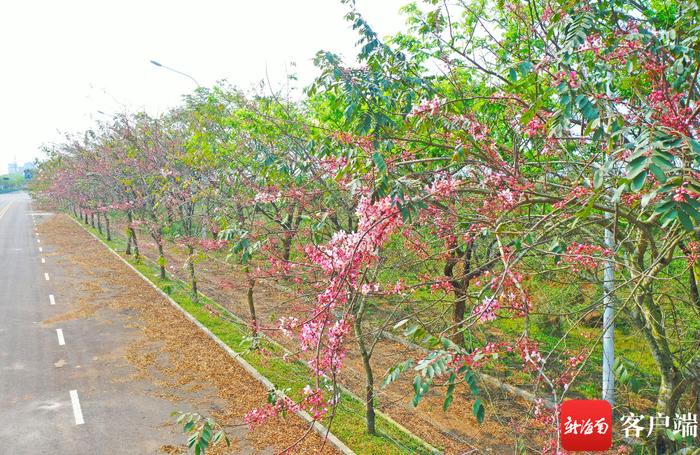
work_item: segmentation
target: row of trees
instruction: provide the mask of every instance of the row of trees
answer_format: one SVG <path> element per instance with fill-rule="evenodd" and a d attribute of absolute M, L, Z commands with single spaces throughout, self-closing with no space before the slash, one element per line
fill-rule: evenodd
<path fill-rule="evenodd" d="M 651 353 L 656 369 L 656 411 L 673 417 L 682 401 L 698 404 L 700 376 L 700 263 L 700 202 L 698 120 L 700 30 L 696 3 L 627 1 L 565 2 L 536 1 L 520 2 L 461 1 L 451 4 L 429 0 L 405 7 L 408 30 L 382 41 L 348 0 L 348 19 L 359 34 L 358 64 L 348 64 L 331 52 L 318 52 L 315 61 L 321 73 L 299 102 L 277 95 L 247 95 L 223 84 L 197 90 L 168 114 L 155 118 L 143 113 L 123 115 L 47 149 L 49 157 L 39 168 L 37 188 L 110 235 L 110 218 L 120 213 L 127 221 L 128 253 L 139 256 L 138 226 L 158 246 L 161 277 L 166 277 L 164 241 L 174 241 L 186 248 L 193 299 L 197 299 L 196 255 L 226 247 L 245 273 L 252 334 L 256 336 L 262 327 L 255 314 L 254 285 L 261 277 L 278 277 L 312 295 L 304 313 L 282 317 L 278 328 L 297 337 L 316 378 L 300 403 L 282 403 L 252 412 L 251 423 L 292 405 L 313 408 L 320 419 L 336 404 L 332 390 L 350 342 L 362 356 L 365 371 L 367 432 L 374 433 L 375 374 L 370 359 L 387 326 L 409 326 L 408 334 L 429 333 L 436 344 L 425 358 L 408 359 L 390 372 L 388 381 L 413 368 L 416 405 L 434 384 L 446 385 L 446 407 L 459 386 L 476 393 L 473 372 L 489 361 L 515 356 L 556 405 L 566 396 L 586 362 L 586 354 L 571 356 L 560 351 L 542 352 L 530 334 L 531 318 L 544 312 L 577 323 L 604 306 L 599 298 L 580 308 L 540 308 L 532 295 L 533 279 L 554 283 L 575 274 L 577 282 L 603 285 L 602 264 L 608 264 L 606 299 L 614 313 L 607 312 L 606 329 L 616 321 L 633 328 Z M 517 338 L 490 343 L 488 326 L 504 318 L 522 318 L 524 330 Z M 652 442 L 662 452 L 672 444 L 660 430 Z M 558 451 L 557 434 L 552 432 L 542 451 Z M 482 420 L 484 411 L 480 402 L 473 412 Z"/>

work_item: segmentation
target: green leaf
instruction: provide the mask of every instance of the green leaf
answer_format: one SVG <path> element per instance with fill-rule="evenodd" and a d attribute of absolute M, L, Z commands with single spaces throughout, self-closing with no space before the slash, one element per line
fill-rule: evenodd
<path fill-rule="evenodd" d="M 677 215 L 680 222 L 684 228 L 688 231 L 692 231 L 693 229 L 693 225 L 689 217 L 684 210 L 677 210 Z"/>
<path fill-rule="evenodd" d="M 525 62 L 521 62 L 518 66 L 518 69 L 520 73 L 523 77 L 527 75 L 527 74 L 533 67 L 534 66 L 532 62 L 528 61 L 523 61 Z"/>
<path fill-rule="evenodd" d="M 593 179 L 594 187 L 595 189 L 599 189 L 603 186 L 605 173 L 603 169 L 602 168 L 598 168 L 594 173 Z"/>
<path fill-rule="evenodd" d="M 386 163 L 383 158 L 381 154 L 378 152 L 374 152 L 372 156 L 372 159 L 376 166 L 379 171 L 380 175 L 386 175 L 387 173 L 387 168 Z"/>
<path fill-rule="evenodd" d="M 621 196 L 624 191 L 626 187 L 626 185 L 622 185 L 615 189 L 613 196 L 612 201 L 613 202 L 619 203 L 620 201 Z"/>
<path fill-rule="evenodd" d="M 445 396 L 445 399 L 443 403 L 443 410 L 446 412 L 453 401 L 454 395 L 451 393 L 450 393 Z"/>
<path fill-rule="evenodd" d="M 473 404 L 472 409 L 473 414 L 476 418 L 479 423 L 483 423 L 485 416 L 485 408 L 480 399 L 480 398 L 477 397 Z"/>
<path fill-rule="evenodd" d="M 690 149 L 700 160 L 700 141 L 698 141 L 694 139 L 688 138 L 688 142 L 690 147 Z"/>
<path fill-rule="evenodd" d="M 513 82 L 515 82 L 516 81 L 518 76 L 516 71 L 514 68 L 510 68 L 509 71 L 509 79 Z"/>
<path fill-rule="evenodd" d="M 639 173 L 638 175 L 634 177 L 630 186 L 631 190 L 636 192 L 640 190 L 643 186 L 645 182 L 648 173 L 645 169 L 644 171 Z"/>
<path fill-rule="evenodd" d="M 646 169 L 647 161 L 647 156 L 641 155 L 634 158 L 628 163 L 627 168 L 627 177 L 631 179 L 635 178 L 638 174 L 642 172 Z"/>
<path fill-rule="evenodd" d="M 470 370 L 466 372 L 465 377 L 465 381 L 469 386 L 471 390 L 474 395 L 478 395 L 479 391 L 477 386 L 475 377 L 472 371 Z"/>
<path fill-rule="evenodd" d="M 649 169 L 654 175 L 660 183 L 665 183 L 667 180 L 666 176 L 662 169 L 658 166 L 657 165 L 653 163 L 649 165 Z"/>
<path fill-rule="evenodd" d="M 657 195 L 656 191 L 654 191 L 644 195 L 641 199 L 641 208 L 645 208 L 652 199 Z"/>

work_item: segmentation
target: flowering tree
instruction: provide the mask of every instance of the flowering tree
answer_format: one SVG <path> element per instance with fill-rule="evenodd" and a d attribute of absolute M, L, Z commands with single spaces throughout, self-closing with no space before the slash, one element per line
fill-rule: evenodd
<path fill-rule="evenodd" d="M 658 372 L 651 380 L 656 412 L 674 416 L 683 400 L 698 400 L 700 375 L 698 310 L 700 197 L 698 123 L 697 5 L 675 2 L 526 2 L 459 1 L 452 4 L 430 0 L 405 7 L 408 29 L 383 42 L 349 0 L 347 18 L 360 35 L 359 64 L 347 64 L 330 51 L 315 56 L 320 73 L 300 103 L 284 99 L 278 94 L 249 96 L 223 85 L 194 92 L 180 108 L 157 120 L 142 115 L 120 118 L 91 135 L 59 146 L 39 173 L 46 189 L 84 217 L 107 210 L 124 211 L 128 222 L 128 244 L 138 250 L 133 223 L 146 223 L 163 259 L 163 237 L 177 239 L 187 248 L 189 276 L 196 300 L 195 253 L 221 247 L 227 239 L 244 272 L 253 334 L 263 331 L 252 295 L 256 280 L 281 277 L 307 300 L 279 321 L 279 330 L 299 339 L 299 348 L 314 375 L 298 403 L 285 399 L 250 413 L 251 424 L 287 409 L 307 409 L 320 420 L 337 404 L 337 385 L 348 350 L 359 352 L 365 379 L 367 431 L 375 434 L 375 374 L 371 360 L 386 331 L 405 329 L 404 335 L 430 349 L 426 355 L 405 360 L 386 373 L 385 384 L 412 370 L 415 406 L 435 385 L 444 386 L 447 409 L 460 389 L 472 396 L 472 413 L 482 422 L 487 412 L 480 393 L 480 370 L 497 361 L 528 374 L 544 398 L 532 412 L 547 437 L 541 452 L 554 454 L 559 448 L 556 430 L 559 403 L 577 391 L 576 380 L 592 370 L 600 336 L 575 349 L 563 348 L 568 332 L 585 332 L 584 325 L 611 301 L 618 327 L 638 333 Z M 541 293 L 561 283 L 576 285 L 582 305 L 572 299 L 544 303 Z M 544 317 L 545 325 L 568 326 L 548 349 L 536 338 Z M 662 453 L 674 444 L 659 430 L 650 442 Z"/>

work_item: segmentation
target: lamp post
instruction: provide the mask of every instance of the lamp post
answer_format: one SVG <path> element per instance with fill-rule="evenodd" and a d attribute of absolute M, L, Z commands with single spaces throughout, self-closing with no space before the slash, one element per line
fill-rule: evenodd
<path fill-rule="evenodd" d="M 194 77 L 190 76 L 190 75 L 170 67 L 164 65 L 154 60 L 150 60 L 150 63 L 158 67 L 160 67 L 181 75 L 186 77 L 190 79 L 196 84 L 198 88 L 201 87 L 201 86 Z"/>

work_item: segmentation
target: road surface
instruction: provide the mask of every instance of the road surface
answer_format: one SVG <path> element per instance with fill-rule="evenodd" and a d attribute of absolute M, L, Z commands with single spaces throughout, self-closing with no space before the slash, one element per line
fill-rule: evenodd
<path fill-rule="evenodd" d="M 95 318 L 80 318 L 61 321 L 60 315 L 67 311 L 75 294 L 75 283 L 66 281 L 66 273 L 59 264 L 51 246 L 43 244 L 34 225 L 51 215 L 31 212 L 30 198 L 24 192 L 0 195 L 0 381 L 0 454 L 135 454 L 156 453 L 164 443 L 182 443 L 182 436 L 166 425 L 174 408 L 174 404 L 143 392 L 153 386 L 143 381 L 115 381 L 118 371 L 109 370 L 103 358 L 124 349 L 131 330 L 121 323 L 97 325 Z M 53 318 L 60 322 L 46 324 Z M 127 365 L 115 368 L 124 370 Z"/>

